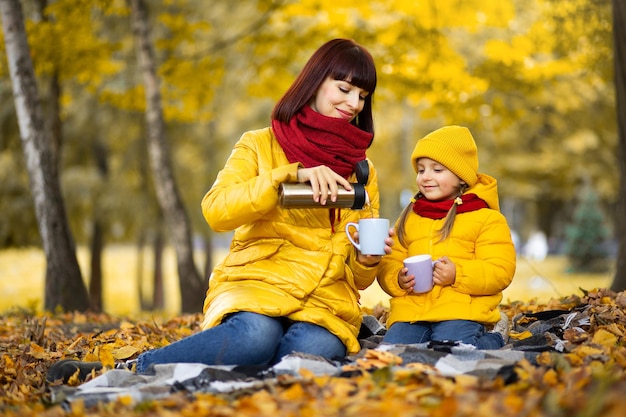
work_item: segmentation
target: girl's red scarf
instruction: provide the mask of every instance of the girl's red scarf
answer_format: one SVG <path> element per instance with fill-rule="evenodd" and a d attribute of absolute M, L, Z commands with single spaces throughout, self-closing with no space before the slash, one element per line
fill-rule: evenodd
<path fill-rule="evenodd" d="M 307 105 L 291 119 L 288 124 L 273 120 L 272 127 L 278 141 L 285 153 L 290 163 L 299 162 L 306 168 L 322 165 L 326 165 L 345 178 L 349 177 L 353 172 L 357 163 L 366 158 L 366 151 L 372 140 L 373 134 L 366 132 L 351 124 L 348 120 L 323 116 Z"/>
<path fill-rule="evenodd" d="M 469 212 L 489 207 L 485 201 L 479 198 L 476 194 L 468 193 L 457 199 L 441 201 L 430 201 L 420 195 L 413 205 L 413 211 L 420 216 L 432 219 L 441 219 L 446 217 L 453 204 L 457 203 L 457 213 Z"/>

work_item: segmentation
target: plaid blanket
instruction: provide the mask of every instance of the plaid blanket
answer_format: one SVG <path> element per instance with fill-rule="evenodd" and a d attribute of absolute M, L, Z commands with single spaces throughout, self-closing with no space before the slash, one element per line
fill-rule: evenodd
<path fill-rule="evenodd" d="M 360 338 L 363 349 L 356 355 L 333 362 L 320 357 L 301 354 L 288 355 L 279 363 L 271 367 L 231 366 L 212 366 L 190 363 L 181 363 L 154 365 L 147 374 L 138 374 L 125 370 L 111 370 L 77 387 L 59 385 L 50 387 L 52 403 L 62 403 L 69 411 L 73 402 L 81 400 L 88 406 L 112 401 L 125 397 L 136 403 L 163 398 L 178 392 L 194 393 L 199 392 L 233 394 L 242 391 L 260 390 L 276 383 L 281 376 L 288 375 L 295 379 L 300 378 L 300 371 L 304 369 L 316 375 L 324 375 L 350 377 L 350 372 L 346 370 L 362 367 L 368 351 L 386 352 L 402 359 L 400 363 L 389 363 L 392 370 L 416 363 L 426 364 L 443 376 L 466 374 L 489 379 L 500 377 L 507 383 L 515 380 L 514 365 L 524 359 L 534 364 L 538 354 L 544 350 L 562 351 L 561 337 L 566 329 L 577 329 L 584 332 L 583 327 L 589 323 L 585 309 L 573 311 L 551 311 L 533 314 L 524 314 L 513 318 L 513 333 L 527 333 L 528 337 L 510 343 L 500 350 L 478 350 L 473 346 L 452 342 L 445 342 L 405 345 L 381 344 L 384 329 L 376 319 L 365 318 Z"/>

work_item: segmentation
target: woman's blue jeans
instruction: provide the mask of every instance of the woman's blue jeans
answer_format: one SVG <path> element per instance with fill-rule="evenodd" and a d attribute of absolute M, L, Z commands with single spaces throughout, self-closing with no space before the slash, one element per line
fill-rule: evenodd
<path fill-rule="evenodd" d="M 480 349 L 498 349 L 504 346 L 504 340 L 500 334 L 491 332 L 486 332 L 484 325 L 473 321 L 463 320 L 449 320 L 440 322 L 417 322 L 413 323 L 405 322 L 396 322 L 389 328 L 383 339 L 383 342 L 394 344 L 414 344 L 423 343 L 431 341 L 459 341 L 463 343 L 473 345 Z"/>
<path fill-rule="evenodd" d="M 137 358 L 137 373 L 143 373 L 151 364 L 178 363 L 200 363 L 210 365 L 272 365 L 280 361 L 283 356 L 295 352 L 307 353 L 324 357 L 328 359 L 346 356 L 346 348 L 341 340 L 324 328 L 311 323 L 301 322 L 292 322 L 280 317 L 276 318 L 249 312 L 237 312 L 228 316 L 218 326 L 201 331 L 162 348 L 146 351 Z"/>

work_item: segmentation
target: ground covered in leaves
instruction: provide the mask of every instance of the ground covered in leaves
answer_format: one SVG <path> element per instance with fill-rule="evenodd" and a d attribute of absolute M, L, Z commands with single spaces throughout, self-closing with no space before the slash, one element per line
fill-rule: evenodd
<path fill-rule="evenodd" d="M 626 292 L 616 293 L 602 289 L 541 304 L 532 302 L 507 304 L 501 308 L 511 317 L 521 313 L 534 313 L 549 310 L 568 310 L 581 305 L 590 305 L 590 323 L 582 331 L 562 335 L 566 342 L 564 352 L 548 351 L 542 352 L 536 365 L 521 360 L 515 367 L 515 379 L 507 381 L 464 375 L 454 377 L 444 376 L 428 365 L 413 364 L 394 369 L 390 364 L 368 365 L 367 358 L 380 359 L 375 355 L 366 355 L 361 372 L 352 372 L 349 376 L 318 376 L 304 372 L 300 378 L 280 377 L 276 383 L 256 390 L 225 394 L 191 394 L 177 393 L 163 400 L 134 404 L 124 399 L 90 408 L 74 403 L 70 411 L 50 402 L 50 386 L 44 381 L 48 368 L 61 358 L 76 358 L 87 361 L 98 360 L 111 367 L 116 360 L 128 359 L 147 349 L 163 346 L 199 330 L 201 315 L 185 315 L 168 320 L 153 318 L 123 318 L 100 314 L 34 314 L 19 309 L 0 315 L 0 414 L 8 416 L 116 416 L 123 415 L 144 416 L 360 416 L 538 416 L 623 417 L 626 406 Z M 367 311 L 383 318 L 385 311 Z M 522 333 L 512 337 L 523 338 Z"/>

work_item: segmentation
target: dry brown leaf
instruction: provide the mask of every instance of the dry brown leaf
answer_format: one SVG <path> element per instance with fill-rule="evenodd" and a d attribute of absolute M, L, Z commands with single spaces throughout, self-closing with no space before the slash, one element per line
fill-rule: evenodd
<path fill-rule="evenodd" d="M 379 360 L 385 363 L 393 365 L 402 364 L 402 358 L 390 352 L 370 349 L 365 352 L 364 357 L 367 359 L 374 359 Z"/>
<path fill-rule="evenodd" d="M 477 415 L 519 416 L 590 415 L 619 416 L 612 411 L 626 408 L 626 363 L 625 330 L 626 322 L 626 295 L 603 289 L 591 291 L 587 297 L 572 296 L 544 303 L 532 302 L 501 306 L 510 318 L 518 314 L 552 310 L 566 310 L 586 305 L 591 323 L 583 332 L 567 330 L 563 335 L 568 351 L 564 354 L 543 352 L 537 359 L 536 365 L 524 360 L 515 365 L 516 380 L 506 384 L 500 379 L 491 380 L 468 375 L 444 377 L 430 364 L 401 364 L 393 354 L 374 350 L 365 352 L 358 362 L 342 368 L 353 371 L 341 377 L 328 376 L 318 377 L 305 370 L 298 377 L 280 378 L 255 392 L 224 395 L 201 393 L 192 395 L 180 393 L 139 407 L 124 399 L 111 404 L 88 409 L 81 403 L 74 403 L 69 414 L 76 416 L 96 416 L 167 417 L 177 415 L 189 417 L 205 415 L 225 416 L 248 415 L 264 416 L 291 415 L 313 416 L 320 415 L 370 417 L 393 413 L 399 416 L 449 417 Z M 44 323 L 44 316 L 5 315 L 0 322 L 0 415 L 61 417 L 68 414 L 59 407 L 46 404 L 46 385 L 43 381 L 47 368 L 60 357 L 73 357 L 85 361 L 106 359 L 110 364 L 148 349 L 166 345 L 201 329 L 202 314 L 185 315 L 160 322 L 153 317 L 123 320 L 103 314 L 62 313 L 47 316 L 45 332 L 33 331 L 33 323 Z M 600 398 L 597 411 L 591 414 L 590 401 Z M 376 313 L 383 318 L 388 310 L 379 307 Z M 23 335 L 36 335 L 25 339 Z"/>
<path fill-rule="evenodd" d="M 37 344 L 31 341 L 30 345 L 30 349 L 29 354 L 35 358 L 38 359 L 46 359 L 49 357 L 49 353 L 45 351 L 45 349 Z"/>

